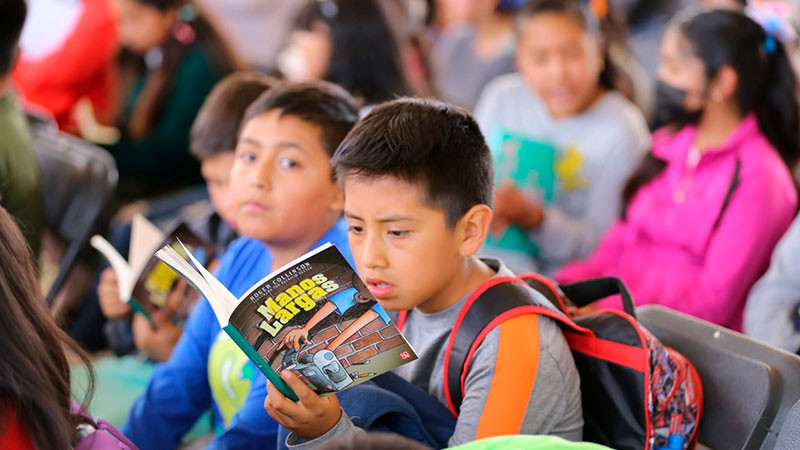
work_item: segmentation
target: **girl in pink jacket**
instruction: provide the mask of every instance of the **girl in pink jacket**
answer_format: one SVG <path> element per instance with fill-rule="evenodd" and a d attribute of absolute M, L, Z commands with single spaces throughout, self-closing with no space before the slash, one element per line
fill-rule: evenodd
<path fill-rule="evenodd" d="M 565 266 L 554 278 L 564 283 L 597 276 L 618 276 L 627 284 L 638 304 L 659 304 L 740 331 L 746 293 L 767 268 L 771 251 L 789 226 L 797 208 L 797 192 L 787 165 L 792 166 L 800 151 L 800 126 L 795 78 L 782 44 L 749 18 L 737 12 L 717 10 L 697 14 L 673 24 L 664 36 L 657 94 L 653 148 L 623 190 L 623 216 L 609 230 L 594 253 L 588 259 Z"/>

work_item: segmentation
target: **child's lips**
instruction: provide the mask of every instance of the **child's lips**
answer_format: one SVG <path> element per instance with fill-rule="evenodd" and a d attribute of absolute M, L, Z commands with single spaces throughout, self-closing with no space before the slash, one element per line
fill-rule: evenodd
<path fill-rule="evenodd" d="M 378 279 L 367 278 L 366 281 L 367 287 L 374 297 L 381 299 L 389 297 L 395 290 L 395 286 L 382 280 Z"/>
<path fill-rule="evenodd" d="M 262 203 L 255 201 L 247 201 L 242 204 L 242 210 L 246 212 L 254 212 L 258 213 L 267 211 L 268 207 Z"/>

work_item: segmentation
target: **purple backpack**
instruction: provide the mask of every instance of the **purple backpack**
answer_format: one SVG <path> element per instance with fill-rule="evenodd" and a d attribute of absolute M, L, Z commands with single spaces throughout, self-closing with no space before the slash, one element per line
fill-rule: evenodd
<path fill-rule="evenodd" d="M 100 419 L 96 420 L 77 403 L 73 401 L 71 404 L 71 414 L 81 418 L 82 422 L 77 428 L 79 439 L 74 448 L 76 450 L 137 450 L 137 447 L 120 432 L 116 427 L 104 420 Z"/>

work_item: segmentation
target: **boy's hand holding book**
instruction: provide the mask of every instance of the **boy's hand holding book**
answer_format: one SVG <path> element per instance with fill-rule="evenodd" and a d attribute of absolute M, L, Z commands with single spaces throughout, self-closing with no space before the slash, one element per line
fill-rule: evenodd
<path fill-rule="evenodd" d="M 182 333 L 182 329 L 174 325 L 166 311 L 156 311 L 151 315 L 152 323 L 144 315 L 138 314 L 134 315 L 132 326 L 134 337 L 134 342 L 138 350 L 145 353 L 155 360 L 162 362 L 168 360 Z"/>
<path fill-rule="evenodd" d="M 539 203 L 529 200 L 522 191 L 511 182 L 507 182 L 495 189 L 494 200 L 494 217 L 496 222 L 517 225 L 528 231 L 536 229 L 541 225 L 544 218 L 544 212 L 542 207 Z"/>
<path fill-rule="evenodd" d="M 267 412 L 273 419 L 296 435 L 307 440 L 318 438 L 333 428 L 341 417 L 342 411 L 336 395 L 320 396 L 308 387 L 305 383 L 289 370 L 282 370 L 280 375 L 300 400 L 295 402 L 286 397 L 271 383 L 267 381 L 268 394 L 263 405 Z"/>
<path fill-rule="evenodd" d="M 117 276 L 113 269 L 109 267 L 104 270 L 101 274 L 100 281 L 97 290 L 99 305 L 104 316 L 109 319 L 115 319 L 127 316 L 131 313 L 131 309 L 129 305 L 121 300 L 119 294 L 119 284 Z"/>

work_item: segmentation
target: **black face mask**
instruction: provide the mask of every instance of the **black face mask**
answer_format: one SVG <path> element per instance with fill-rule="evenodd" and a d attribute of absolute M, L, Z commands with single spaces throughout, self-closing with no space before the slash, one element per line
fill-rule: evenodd
<path fill-rule="evenodd" d="M 688 92 L 658 80 L 656 88 L 655 102 L 651 124 L 652 129 L 656 129 L 667 126 L 673 127 L 679 129 L 687 125 L 694 125 L 698 124 L 704 112 L 704 108 L 692 111 L 686 109 L 684 105 Z"/>

